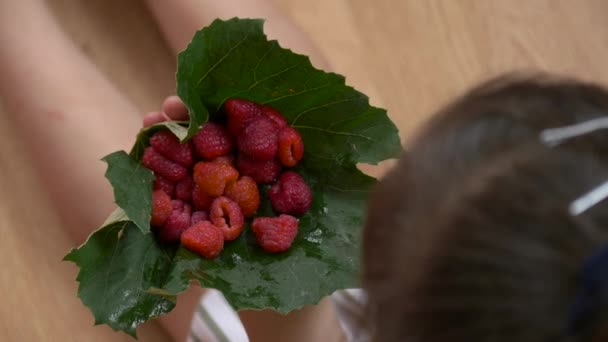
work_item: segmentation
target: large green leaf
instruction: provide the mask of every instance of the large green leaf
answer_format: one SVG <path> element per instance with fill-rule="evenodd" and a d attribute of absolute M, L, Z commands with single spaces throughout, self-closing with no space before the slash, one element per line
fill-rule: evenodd
<path fill-rule="evenodd" d="M 145 233 L 150 231 L 150 226 L 152 195 L 152 189 L 151 184 L 154 178 L 154 174 L 128 155 L 123 151 L 118 151 L 102 158 L 108 165 L 105 175 L 112 185 L 116 204 L 123 209 L 129 219 L 132 221 Z"/>
<path fill-rule="evenodd" d="M 283 313 L 316 302 L 337 289 L 357 287 L 359 274 L 360 236 L 368 193 L 375 180 L 358 171 L 356 163 L 374 163 L 396 156 L 400 151 L 398 132 L 384 110 L 370 106 L 366 96 L 346 85 L 343 76 L 314 69 L 306 57 L 281 48 L 276 41 L 268 41 L 262 30 L 263 20 L 232 19 L 227 21 L 218 20 L 196 34 L 188 48 L 178 56 L 177 91 L 191 113 L 188 130 L 175 123 L 165 123 L 141 131 L 130 154 L 135 160 L 139 160 L 151 134 L 158 129 L 170 129 L 185 141 L 197 132 L 201 124 L 208 120 L 221 121 L 225 119 L 221 107 L 228 98 L 237 97 L 271 105 L 281 111 L 293 127 L 299 130 L 305 142 L 305 157 L 296 170 L 306 179 L 315 195 L 312 209 L 300 219 L 298 236 L 289 251 L 276 255 L 265 254 L 257 245 L 249 227 L 238 239 L 226 244 L 220 258 L 205 260 L 182 248 L 168 252 L 157 244 L 151 236 L 135 230 L 128 236 L 149 252 L 146 260 L 99 270 L 90 266 L 112 260 L 111 252 L 137 259 L 137 251 L 118 241 L 114 244 L 115 250 L 99 249 L 97 256 L 88 253 L 85 259 L 82 251 L 91 249 L 92 239 L 67 257 L 82 267 L 79 276 L 81 296 L 100 322 L 107 322 L 116 328 L 132 327 L 166 310 L 168 306 L 159 305 L 157 312 L 145 310 L 144 298 L 162 301 L 186 289 L 194 279 L 203 286 L 220 289 L 236 309 L 250 308 L 255 309 L 272 308 Z M 146 292 L 146 296 L 123 297 L 132 301 L 134 309 L 140 302 L 142 315 L 135 317 L 112 312 L 92 287 L 92 283 L 103 281 L 111 292 L 126 294 L 134 287 Z M 152 272 L 155 264 L 165 264 L 167 255 L 173 256 L 168 267 L 162 267 L 165 276 L 144 284 L 133 281 L 128 275 Z M 258 215 L 274 215 L 265 195 L 267 189 L 263 189 L 263 205 Z M 127 183 L 121 191 L 135 195 L 135 190 Z M 150 214 L 149 202 L 142 202 L 141 211 Z M 129 163 L 132 172 L 141 167 L 136 163 Z M 134 220 L 128 210 L 117 201 L 130 219 Z M 151 189 L 151 178 L 141 182 Z"/>
<path fill-rule="evenodd" d="M 276 41 L 268 41 L 262 30 L 263 20 L 245 20 L 236 18 L 225 22 L 217 20 L 207 28 L 197 32 L 189 46 L 178 58 L 177 93 L 192 113 L 188 136 L 192 136 L 209 116 L 219 120 L 221 106 L 229 98 L 238 97 L 273 106 L 278 109 L 304 137 L 307 153 L 332 159 L 331 163 L 339 165 L 350 162 L 376 163 L 382 160 L 396 156 L 400 147 L 396 126 L 386 117 L 386 111 L 369 106 L 368 97 L 346 85 L 343 76 L 318 70 L 312 66 L 307 56 L 300 55 L 280 47 Z"/>
<path fill-rule="evenodd" d="M 78 294 L 85 305 L 92 309 L 96 324 L 107 324 L 116 330 L 122 330 L 134 336 L 138 325 L 150 319 L 170 311 L 175 305 L 175 297 L 151 294 L 147 292 L 150 288 L 163 287 L 170 272 L 174 251 L 158 245 L 152 234 L 143 234 L 132 221 L 117 221 L 109 224 L 92 234 L 83 246 L 70 252 L 63 260 L 74 261 L 80 268 L 77 280 L 80 282 Z"/>

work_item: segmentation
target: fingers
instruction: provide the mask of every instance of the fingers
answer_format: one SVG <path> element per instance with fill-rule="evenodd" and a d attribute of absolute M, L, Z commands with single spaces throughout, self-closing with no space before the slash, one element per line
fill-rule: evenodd
<path fill-rule="evenodd" d="M 160 110 L 165 113 L 170 119 L 175 120 L 188 120 L 188 111 L 184 104 L 178 96 L 168 96 L 164 101 Z"/>
<path fill-rule="evenodd" d="M 170 120 L 171 120 L 168 115 L 163 112 L 160 112 L 156 111 L 154 112 L 150 112 L 144 115 L 143 122 L 143 127 L 147 127 L 158 123 Z"/>
<path fill-rule="evenodd" d="M 184 104 L 178 96 L 168 96 L 163 102 L 161 107 L 161 111 L 150 112 L 144 115 L 143 122 L 143 127 L 147 127 L 161 122 L 172 120 L 188 120 L 188 111 Z"/>

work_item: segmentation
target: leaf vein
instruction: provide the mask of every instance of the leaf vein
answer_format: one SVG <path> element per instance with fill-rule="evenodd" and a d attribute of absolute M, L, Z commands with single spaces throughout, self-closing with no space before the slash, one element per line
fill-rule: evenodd
<path fill-rule="evenodd" d="M 297 67 L 301 64 L 303 63 L 299 62 L 280 71 L 270 75 L 252 84 L 247 90 L 248 91 L 252 90 L 255 87 L 259 84 L 269 79 L 273 78 L 286 72 Z"/>
<path fill-rule="evenodd" d="M 274 49 L 275 45 L 271 45 L 267 50 L 262 56 L 259 60 L 254 69 L 253 68 L 253 73 L 254 81 L 257 82 L 257 71 L 263 60 L 269 55 L 270 51 L 271 51 Z"/>
<path fill-rule="evenodd" d="M 331 106 L 336 104 L 350 102 L 358 99 L 361 97 L 357 97 L 355 98 L 349 98 L 331 102 L 321 105 L 316 107 L 310 108 L 298 114 L 292 122 L 292 125 L 295 125 L 298 120 L 299 120 L 301 116 L 315 110 Z"/>
<path fill-rule="evenodd" d="M 355 137 L 357 137 L 371 141 L 375 141 L 371 138 L 363 135 L 353 133 L 336 131 L 331 130 L 318 127 L 306 126 L 296 125 L 291 126 L 295 128 L 306 129 L 317 130 L 332 134 L 348 136 Z"/>
<path fill-rule="evenodd" d="M 268 104 L 277 101 L 294 96 L 296 96 L 313 91 L 323 89 L 332 86 L 332 84 L 325 84 L 325 85 L 313 88 L 306 89 L 302 91 L 294 93 L 279 97 L 273 99 L 268 101 L 263 102 L 262 104 Z"/>
<path fill-rule="evenodd" d="M 241 45 L 249 38 L 250 34 L 248 33 L 244 38 L 228 50 L 228 52 L 217 61 L 197 82 L 197 86 L 199 86 L 206 77 L 213 71 L 228 57 Z"/>

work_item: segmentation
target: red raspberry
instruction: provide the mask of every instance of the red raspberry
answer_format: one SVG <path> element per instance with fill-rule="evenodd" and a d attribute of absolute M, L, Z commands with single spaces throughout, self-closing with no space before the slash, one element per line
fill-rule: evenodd
<path fill-rule="evenodd" d="M 194 252 L 207 259 L 212 259 L 218 256 L 222 250 L 224 245 L 224 238 L 221 229 L 215 226 L 207 220 L 196 224 L 187 229 L 181 236 L 181 242 L 184 247 Z"/>
<path fill-rule="evenodd" d="M 259 207 L 260 203 L 260 197 L 258 187 L 255 181 L 251 178 L 247 176 L 243 176 L 236 182 L 230 184 L 226 187 L 225 196 L 236 202 L 240 207 L 242 212 L 245 217 L 249 217 L 253 216 Z"/>
<path fill-rule="evenodd" d="M 185 203 L 184 201 L 180 200 L 172 200 L 172 206 L 173 210 L 178 210 L 183 211 Z"/>
<path fill-rule="evenodd" d="M 261 117 L 256 119 L 246 126 L 238 137 L 238 146 L 240 151 L 255 160 L 270 160 L 274 158 L 276 154 L 278 146 L 278 127 L 272 120 L 266 117 Z"/>
<path fill-rule="evenodd" d="M 287 167 L 293 167 L 302 159 L 304 152 L 304 145 L 301 137 L 298 131 L 291 127 L 285 127 L 279 132 L 278 139 L 278 157 L 282 164 Z"/>
<path fill-rule="evenodd" d="M 234 168 L 232 166 L 221 163 L 207 162 L 198 162 L 194 168 L 194 181 L 203 192 L 212 197 L 220 197 L 224 192 L 226 185 L 237 180 L 239 175 L 238 171 Z"/>
<path fill-rule="evenodd" d="M 199 186 L 195 183 L 192 195 L 193 207 L 194 205 L 195 210 L 207 210 L 210 208 L 214 198 L 208 195 L 204 192 L 203 192 Z"/>
<path fill-rule="evenodd" d="M 225 155 L 213 159 L 212 162 L 223 163 L 234 167 L 235 163 L 235 159 L 234 155 Z"/>
<path fill-rule="evenodd" d="M 183 179 L 176 184 L 175 189 L 175 198 L 188 202 L 192 200 L 193 189 L 194 187 L 194 182 L 192 177 L 193 176 L 189 175 Z"/>
<path fill-rule="evenodd" d="M 241 154 L 239 154 L 237 158 L 237 168 L 241 174 L 253 178 L 256 183 L 261 184 L 269 184 L 276 181 L 281 171 L 281 166 L 280 162 L 274 159 L 265 161 L 257 161 Z"/>
<path fill-rule="evenodd" d="M 211 159 L 228 154 L 234 150 L 234 143 L 227 130 L 221 125 L 214 123 L 206 123 L 201 129 L 193 138 L 194 146 L 199 156 L 207 159 Z"/>
<path fill-rule="evenodd" d="M 155 175 L 155 179 L 153 189 L 156 190 L 162 190 L 171 197 L 173 195 L 175 187 L 175 184 L 167 179 L 159 175 Z"/>
<path fill-rule="evenodd" d="M 244 226 L 244 217 L 240 208 L 237 203 L 224 196 L 214 199 L 210 212 L 211 220 L 213 224 L 221 229 L 224 235 L 224 239 L 227 241 L 235 240 L 243 230 Z"/>
<path fill-rule="evenodd" d="M 243 129 L 253 120 L 258 117 L 262 116 L 262 111 L 259 105 L 250 101 L 242 99 L 230 99 L 225 102 L 224 106 L 228 119 L 228 130 L 234 137 L 238 136 Z"/>
<path fill-rule="evenodd" d="M 183 166 L 175 162 L 170 160 L 163 156 L 159 153 L 155 151 L 153 147 L 149 147 L 145 149 L 144 154 L 142 160 L 143 165 L 157 174 L 171 181 L 175 182 L 180 180 L 184 178 L 187 174 L 187 169 Z"/>
<path fill-rule="evenodd" d="M 280 129 L 284 128 L 288 126 L 288 122 L 286 120 L 281 114 L 279 111 L 269 106 L 264 105 L 266 106 L 262 106 L 262 113 L 269 118 L 274 121 L 278 128 Z"/>
<path fill-rule="evenodd" d="M 194 225 L 200 222 L 209 220 L 209 216 L 207 212 L 205 211 L 194 211 L 196 212 L 192 213 L 191 220 L 191 225 Z"/>
<path fill-rule="evenodd" d="M 181 234 L 190 226 L 191 216 L 191 206 L 175 199 L 172 203 L 174 209 L 162 227 L 157 230 L 157 234 L 160 240 L 166 243 L 176 243 L 180 241 Z"/>
<path fill-rule="evenodd" d="M 290 248 L 298 232 L 298 221 L 295 217 L 288 215 L 281 215 L 278 217 L 259 217 L 254 219 L 252 225 L 252 229 L 255 234 L 257 242 L 266 252 L 275 253 L 283 252 Z"/>
<path fill-rule="evenodd" d="M 278 182 L 271 187 L 268 193 L 272 206 L 276 212 L 295 215 L 301 215 L 308 211 L 312 202 L 313 195 L 310 189 L 302 177 L 294 171 L 288 171 L 281 175 Z"/>
<path fill-rule="evenodd" d="M 152 206 L 151 225 L 156 226 L 162 226 L 168 218 L 173 210 L 170 196 L 162 190 L 154 190 L 152 197 Z"/>
<path fill-rule="evenodd" d="M 193 164 L 192 147 L 190 143 L 181 144 L 178 138 L 171 132 L 167 130 L 163 130 L 155 133 L 150 139 L 150 145 L 159 153 L 165 157 L 183 166 L 188 167 Z"/>

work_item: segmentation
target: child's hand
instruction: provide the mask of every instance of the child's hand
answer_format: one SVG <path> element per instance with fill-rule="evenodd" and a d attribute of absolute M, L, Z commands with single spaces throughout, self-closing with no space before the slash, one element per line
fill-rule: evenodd
<path fill-rule="evenodd" d="M 161 111 L 156 111 L 147 113 L 144 117 L 143 122 L 143 126 L 145 127 L 162 122 L 170 120 L 188 120 L 188 111 L 187 109 L 179 97 L 174 95 L 166 98 L 163 102 L 161 107 Z"/>

